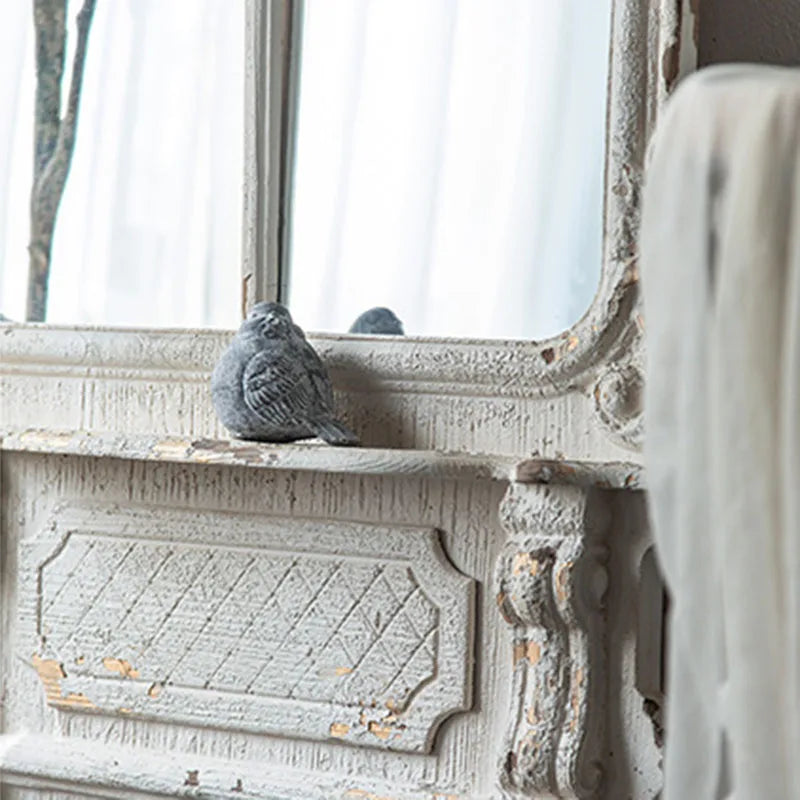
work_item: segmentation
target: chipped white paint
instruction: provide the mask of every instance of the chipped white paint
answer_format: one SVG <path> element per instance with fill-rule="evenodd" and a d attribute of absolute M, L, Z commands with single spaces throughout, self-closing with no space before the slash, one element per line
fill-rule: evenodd
<path fill-rule="evenodd" d="M 502 785 L 515 796 L 525 797 L 554 791 L 561 797 L 597 796 L 608 779 L 603 766 L 605 664 L 602 645 L 603 633 L 602 605 L 607 584 L 606 549 L 601 543 L 608 532 L 586 523 L 588 493 L 574 487 L 538 487 L 511 486 L 501 508 L 501 518 L 510 535 L 497 566 L 497 602 L 503 616 L 514 630 L 513 693 L 518 708 L 509 717 L 507 731 L 499 751 Z M 592 511 L 595 521 L 604 519 L 601 510 Z"/>
<path fill-rule="evenodd" d="M 378 800 L 474 800 L 470 795 L 438 792 L 434 790 L 403 791 L 390 784 L 373 783 L 374 789 L 367 789 L 356 783 L 343 782 L 339 776 L 320 773 L 312 782 L 298 783 L 280 772 L 253 761 L 233 761 L 217 756 L 199 756 L 192 752 L 136 754 L 131 748 L 111 745 L 100 748 L 90 741 L 67 741 L 53 737 L 28 735 L 15 738 L 6 748 L 4 777 L 10 785 L 25 786 L 41 781 L 57 788 L 53 794 L 13 793 L 9 785 L 7 791 L 16 800 L 20 797 L 43 797 L 47 800 L 75 800 L 75 794 L 66 794 L 78 782 L 82 787 L 80 797 L 107 800 L 162 797 L 205 798 L 216 800 Z M 104 784 L 95 782 L 98 775 L 104 775 Z"/>
<path fill-rule="evenodd" d="M 507 480 L 476 480 L 473 476 L 380 475 L 194 463 L 3 450 L 5 573 L 4 661 L 6 730 L 65 736 L 67 747 L 89 747 L 98 737 L 141 754 L 141 764 L 150 764 L 148 748 L 173 753 L 181 767 L 201 770 L 215 759 L 226 760 L 247 786 L 279 774 L 312 797 L 344 797 L 349 790 L 385 798 L 453 796 L 475 800 L 499 799 L 509 752 L 523 746 L 526 725 L 540 712 L 552 746 L 537 756 L 544 791 L 588 798 L 583 763 L 598 771 L 603 789 L 631 786 L 629 769 L 658 761 L 652 730 L 629 668 L 637 580 L 627 565 L 603 567 L 603 548 L 628 552 L 631 540 L 623 495 L 579 486 L 509 484 Z M 390 572 L 389 599 L 364 593 L 352 642 L 393 648 L 362 662 L 365 672 L 321 646 L 309 655 L 299 643 L 317 635 L 329 638 L 348 609 L 325 592 L 342 590 L 325 579 L 338 564 L 369 573 L 385 565 L 406 565 Z M 378 693 L 366 699 L 360 689 L 390 679 L 380 666 L 402 654 L 417 682 L 407 697 Z M 3 762 L 9 781 L 37 780 L 26 769 L 66 782 L 77 776 L 56 759 L 34 766 L 15 750 Z M 403 588 L 422 587 L 426 600 L 411 623 L 384 640 L 375 634 L 403 601 Z M 436 676 L 411 654 L 430 608 L 437 609 Z M 263 647 L 240 629 L 252 622 L 282 638 L 290 632 L 284 615 L 304 613 L 294 642 Z M 295 658 L 263 683 L 264 696 L 243 691 L 256 671 L 290 653 Z M 270 595 L 275 571 L 296 561 L 303 569 L 295 584 Z M 530 692 L 554 680 L 557 700 L 531 713 Z M 503 583 L 513 612 L 539 617 L 504 623 L 495 596 Z M 311 665 L 313 676 L 297 697 L 279 681 Z M 523 609 L 528 576 L 548 607 Z M 581 597 L 591 588 L 605 608 L 599 619 Z M 609 601 L 602 584 L 586 577 L 608 569 Z M 393 737 L 401 725 L 417 739 L 411 745 Z M 646 790 L 629 796 L 653 797 L 657 788 L 657 771 Z M 599 691 L 612 668 L 614 692 Z M 471 607 L 479 620 L 471 647 Z M 126 772 L 122 784 L 136 786 L 137 775 Z M 469 599 L 472 583 L 479 587 L 474 607 Z M 596 755 L 604 744 L 614 756 Z M 260 598 L 264 613 L 251 613 Z M 642 537 L 642 519 L 633 530 Z"/>
<path fill-rule="evenodd" d="M 604 261 L 598 292 L 588 313 L 569 331 L 544 342 L 516 342 L 319 335 L 310 337 L 331 372 L 342 417 L 369 447 L 452 451 L 597 461 L 638 461 L 642 319 L 639 312 L 636 242 L 639 196 L 646 140 L 671 81 L 669 67 L 679 39 L 677 8 L 680 0 L 614 0 L 609 88 Z M 163 331 L 5 325 L 0 332 L 0 382 L 4 399 L 14 411 L 14 428 L 41 428 L 43 418 L 54 428 L 219 438 L 224 435 L 213 413 L 207 387 L 210 372 L 231 334 L 211 331 Z M 263 204 L 248 195 L 247 246 L 250 273 L 257 270 L 264 242 L 273 248 L 275 214 L 264 215 Z M 283 61 L 266 40 L 268 13 L 251 13 L 251 32 L 258 33 L 263 59 Z M 249 137 L 261 141 L 270 131 L 280 135 L 279 108 L 274 103 Z M 249 71 L 253 108 L 263 107 L 266 84 Z M 251 162 L 247 174 L 269 180 L 271 165 Z M 275 283 L 275 277 L 263 276 L 258 285 Z M 251 0 L 252 7 L 273 5 L 263 0 Z"/>
<path fill-rule="evenodd" d="M 353 744 L 412 752 L 429 752 L 436 727 L 452 713 L 471 707 L 474 582 L 458 573 L 443 554 L 436 529 L 303 520 L 129 506 L 119 508 L 102 504 L 59 507 L 21 554 L 18 650 L 21 658 L 32 652 L 32 663 L 46 687 L 48 704 L 64 711 L 92 711 L 321 740 L 334 737 Z"/>
<path fill-rule="evenodd" d="M 428 451 L 392 450 L 361 448 L 332 448 L 328 445 L 302 442 L 290 446 L 235 440 L 216 440 L 117 433 L 113 434 L 45 429 L 31 429 L 0 434 L 0 449 L 7 451 L 120 458 L 189 464 L 219 464 L 280 470 L 297 470 L 366 475 L 409 476 L 546 484 L 550 483 L 611 489 L 644 489 L 644 473 L 637 464 L 628 462 L 577 462 L 562 460 L 526 459 L 504 456 L 486 456 Z"/>
<path fill-rule="evenodd" d="M 598 419 L 593 387 L 596 367 L 561 377 L 539 368 L 540 357 L 534 345 L 496 343 L 381 341 L 318 336 L 311 339 L 330 368 L 342 418 L 357 431 L 365 447 L 376 449 L 415 449 L 599 461 L 639 461 L 639 451 L 610 436 Z M 60 429 L 166 435 L 219 439 L 228 436 L 215 417 L 208 389 L 209 376 L 216 360 L 232 334 L 215 331 L 156 332 L 5 325 L 0 330 L 0 391 L 7 408 L 14 409 L 14 429 L 50 427 Z"/>
<path fill-rule="evenodd" d="M 590 311 L 568 332 L 541 343 L 311 336 L 333 376 L 338 406 L 367 447 L 347 452 L 304 443 L 281 447 L 227 442 L 211 408 L 207 377 L 231 333 L 211 331 L 150 331 L 10 325 L 0 327 L 1 487 L 3 713 L 0 746 L 3 800 L 65 800 L 69 797 L 142 798 L 155 796 L 313 800 L 496 800 L 538 797 L 654 798 L 659 791 L 658 747 L 637 686 L 634 637 L 640 626 L 636 567 L 646 540 L 639 467 L 641 339 L 635 239 L 645 144 L 673 75 L 679 0 L 614 0 L 606 168 L 606 239 L 601 285 Z M 251 272 L 276 245 L 251 191 L 245 226 Z M 384 596 L 365 595 L 349 606 L 326 591 L 357 591 L 360 575 L 379 575 Z M 251 0 L 251 34 L 273 46 L 267 16 L 252 13 L 261 0 Z M 358 615 L 361 645 L 326 648 Z M 248 92 L 264 92 L 263 59 L 248 74 Z M 249 151 L 275 137 L 256 118 Z M 248 175 L 275 175 L 272 164 L 251 162 Z M 245 631 L 256 624 L 269 631 L 256 641 Z M 272 104 L 271 130 L 283 112 Z M 268 58 L 290 65 L 274 47 Z"/>
<path fill-rule="evenodd" d="M 76 748 L 102 740 L 141 754 L 141 769 L 146 772 L 151 750 L 174 754 L 181 771 L 199 769 L 202 789 L 205 761 L 230 760 L 233 769 L 260 769 L 260 780 L 279 775 L 308 791 L 303 797 L 340 797 L 355 789 L 382 797 L 491 796 L 494 772 L 494 732 L 505 714 L 510 645 L 490 592 L 480 589 L 470 601 L 471 586 L 489 586 L 503 534 L 496 516 L 505 482 L 420 476 L 360 475 L 1 451 L 4 498 L 5 592 L 3 671 L 7 686 L 4 729 L 63 737 Z M 321 590 L 315 603 L 314 572 L 324 580 L 321 562 L 369 572 L 380 564 L 403 566 L 391 571 L 391 583 L 374 586 L 392 597 L 363 594 L 345 646 L 379 641 L 368 625 L 387 633 L 380 646 L 393 642 L 393 653 L 376 650 L 362 662 L 364 669 L 319 647 L 319 668 L 301 700 L 281 700 L 290 713 L 277 719 L 277 730 L 265 735 L 273 720 L 261 714 L 256 729 L 243 730 L 236 712 L 215 704 L 225 691 L 205 687 L 211 663 L 223 660 L 226 623 L 233 631 L 249 620 L 246 591 L 263 592 L 271 578 L 238 587 L 237 608 L 209 621 L 210 643 L 192 651 L 191 669 L 170 685 L 166 669 L 232 583 L 226 565 L 211 558 L 214 552 L 243 556 L 239 574 L 254 555 L 275 554 L 264 569 L 275 569 L 295 554 L 304 571 L 288 592 L 274 595 L 284 614 L 312 611 L 295 629 L 302 637 L 331 634 L 347 610 L 344 601 Z M 438 613 L 435 676 L 429 679 L 429 663 L 416 661 L 408 645 L 419 643 L 419 634 L 388 619 L 412 581 Z M 384 664 L 402 655 L 417 683 L 410 697 L 359 693 L 387 681 Z M 277 648 L 247 651 L 219 680 L 248 681 L 248 668 L 265 666 Z M 188 595 L 182 593 L 190 577 L 194 552 L 209 560 L 204 580 L 192 580 Z M 68 586 L 65 578 L 91 542 L 102 544 Z M 169 623 L 160 628 L 158 652 L 139 651 L 174 603 Z M 280 678 L 315 659 L 292 644 L 298 662 L 276 671 Z M 283 624 L 277 607 L 258 616 L 257 625 Z M 393 735 L 403 726 L 423 744 L 409 748 Z M 14 775 L 28 767 L 6 760 L 2 767 Z M 147 715 L 147 708 L 167 699 L 163 714 Z M 190 684 L 179 703 L 176 683 Z M 37 613 L 51 630 L 36 631 Z M 472 634 L 472 610 L 483 623 Z M 41 586 L 30 570 L 41 564 Z M 325 794 L 330 785 L 338 786 L 338 794 Z M 67 781 L 69 772 L 50 775 Z M 202 713 L 208 724 L 195 724 Z M 245 695 L 257 706 L 260 697 Z"/>

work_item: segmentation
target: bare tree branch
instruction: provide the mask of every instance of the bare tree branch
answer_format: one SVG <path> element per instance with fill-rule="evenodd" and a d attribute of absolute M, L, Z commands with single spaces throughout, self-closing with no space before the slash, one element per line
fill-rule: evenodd
<path fill-rule="evenodd" d="M 33 5 L 36 47 L 36 76 L 34 172 L 37 176 L 52 154 L 57 139 L 60 122 L 61 88 L 65 57 L 67 0 L 35 0 Z"/>
<path fill-rule="evenodd" d="M 34 0 L 34 19 L 37 31 L 37 98 L 35 132 L 35 166 L 31 202 L 31 237 L 29 247 L 29 272 L 26 317 L 27 321 L 41 321 L 45 319 L 53 235 L 56 217 L 71 162 L 76 133 L 78 112 L 86 55 L 88 35 L 97 0 L 85 0 L 77 18 L 77 39 L 65 116 L 60 119 L 60 97 L 64 63 L 66 0 Z M 54 112 L 57 125 L 53 126 Z"/>

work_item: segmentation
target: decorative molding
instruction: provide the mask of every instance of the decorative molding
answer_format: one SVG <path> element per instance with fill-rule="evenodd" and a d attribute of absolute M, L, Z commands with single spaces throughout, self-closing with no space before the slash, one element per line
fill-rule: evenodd
<path fill-rule="evenodd" d="M 593 392 L 597 416 L 607 430 L 632 447 L 636 447 L 641 443 L 643 434 L 643 398 L 644 380 L 640 367 L 633 364 L 629 358 L 610 365 L 603 371 L 595 385 Z"/>
<path fill-rule="evenodd" d="M 674 45 L 675 16 L 664 9 L 680 0 L 615 0 L 612 26 L 606 175 L 604 264 L 596 297 L 584 317 L 569 330 L 544 342 L 315 335 L 310 338 L 330 370 L 348 422 L 366 433 L 365 441 L 386 446 L 558 455 L 547 451 L 554 427 L 572 419 L 576 433 L 560 451 L 567 460 L 624 458 L 618 448 L 637 450 L 640 436 L 635 414 L 621 422 L 612 416 L 618 401 L 597 405 L 596 395 L 605 396 L 606 372 L 626 358 L 635 361 L 641 348 L 636 241 L 640 189 L 646 141 L 663 98 L 662 48 Z M 120 432 L 135 424 L 146 425 L 148 431 L 212 436 L 220 434 L 207 394 L 208 375 L 231 335 L 215 331 L 134 330 L 5 324 L 0 331 L 0 388 L 12 413 L 33 395 L 60 409 L 68 425 L 97 430 L 99 424 Z M 116 401 L 123 394 L 134 401 L 119 409 Z M 250 243 L 263 242 L 259 232 L 249 231 Z M 614 391 L 625 399 L 630 392 L 620 386 Z M 612 435 L 601 447 L 599 432 Z M 248 249 L 257 264 L 256 245 Z M 614 379 L 623 381 L 629 373 L 621 372 Z"/>
<path fill-rule="evenodd" d="M 604 428 L 594 421 L 593 381 L 596 368 L 560 384 L 554 377 L 536 379 L 534 363 L 541 358 L 529 343 L 471 343 L 464 341 L 416 343 L 409 341 L 377 342 L 366 337 L 317 337 L 313 342 L 331 369 L 339 412 L 367 445 L 377 448 L 444 450 L 595 461 L 640 460 L 624 441 L 607 439 Z M 221 438 L 227 435 L 214 414 L 208 387 L 211 369 L 231 335 L 214 331 L 144 331 L 23 325 L 0 326 L 0 400 L 7 412 L 4 419 L 18 429 L 40 426 L 45 418 L 52 427 L 111 432 Z M 582 422 L 563 428 L 565 417 Z"/>
<path fill-rule="evenodd" d="M 573 333 L 566 333 L 539 348 L 536 342 L 486 340 L 373 337 L 315 333 L 308 336 L 330 370 L 337 390 L 358 392 L 388 390 L 411 394 L 434 393 L 449 396 L 484 397 L 553 397 L 583 386 L 591 377 L 582 374 L 596 365 L 576 358 L 578 343 Z M 0 362 L 3 375 L 39 375 L 180 383 L 207 383 L 214 364 L 230 340 L 231 332 L 207 330 L 159 330 L 5 323 L 0 330 Z"/>
<path fill-rule="evenodd" d="M 475 582 L 457 572 L 444 555 L 436 529 L 254 517 L 220 512 L 204 513 L 147 507 L 105 507 L 88 504 L 65 506 L 56 512 L 39 537 L 23 548 L 20 608 L 25 632 L 20 656 L 35 667 L 43 683 L 48 704 L 62 711 L 101 713 L 353 744 L 405 752 L 430 752 L 437 726 L 449 715 L 470 708 Z"/>
<path fill-rule="evenodd" d="M 674 67 L 680 48 L 680 0 L 614 0 L 612 24 L 606 162 L 604 262 L 597 294 L 586 314 L 568 331 L 542 342 L 377 337 L 319 334 L 310 338 L 330 370 L 339 396 L 345 396 L 349 420 L 365 424 L 377 418 L 376 410 L 412 397 L 415 404 L 394 446 L 406 447 L 409 434 L 417 446 L 441 450 L 460 434 L 454 427 L 463 424 L 462 401 L 512 400 L 517 402 L 492 411 L 513 418 L 532 411 L 518 404 L 557 398 L 570 416 L 597 415 L 598 429 L 611 437 L 613 445 L 638 450 L 641 438 L 640 412 L 632 398 L 638 393 L 638 365 L 642 348 L 636 240 L 639 220 L 639 198 L 647 140 L 674 79 Z M 0 339 L 0 376 L 5 384 L 27 377 L 135 382 L 143 386 L 170 385 L 200 394 L 230 333 L 210 331 L 169 331 L 4 325 Z M 248 74 L 250 99 L 265 96 L 267 60 L 284 66 L 283 81 L 292 65 L 267 46 L 269 26 L 264 15 L 250 20 L 250 46 L 263 55 Z M 247 274 L 255 274 L 266 250 L 276 247 L 278 232 L 263 232 L 258 226 L 273 224 L 258 211 L 260 200 L 250 197 Z M 278 103 L 273 103 L 249 133 L 249 142 L 272 142 L 279 152 L 288 153 L 281 120 L 292 115 Z M 438 398 L 437 414 L 447 402 L 453 409 L 434 432 L 404 429 L 417 424 L 418 409 L 432 397 Z M 476 450 L 495 437 L 496 424 L 485 419 L 486 432 Z M 606 453 L 566 452 L 565 457 L 602 460 Z M 208 404 L 197 416 L 206 425 L 214 419 Z M 263 178 L 264 167 L 253 155 L 251 168 Z M 274 288 L 276 276 L 264 278 Z"/>
<path fill-rule="evenodd" d="M 510 486 L 501 508 L 501 522 L 510 536 L 498 560 L 496 573 L 497 601 L 501 614 L 513 631 L 512 703 L 499 759 L 500 785 L 507 798 L 531 798 L 543 795 L 570 798 L 599 797 L 603 780 L 604 744 L 604 626 L 602 606 L 607 580 L 606 553 L 597 533 L 587 522 L 587 494 L 577 487 Z"/>
<path fill-rule="evenodd" d="M 645 487 L 644 471 L 638 464 L 625 462 L 576 462 L 564 460 L 532 459 L 520 460 L 514 457 L 374 448 L 335 448 L 312 441 L 278 445 L 274 444 L 225 439 L 218 440 L 183 437 L 40 429 L 3 432 L 0 428 L 0 451 L 83 456 L 188 464 L 210 464 L 275 470 L 308 471 L 354 475 L 384 475 L 399 478 L 413 476 L 447 479 L 569 485 L 591 488 L 638 490 Z"/>
<path fill-rule="evenodd" d="M 366 441 L 383 446 L 547 454 L 545 425 L 512 438 L 503 430 L 525 415 L 545 416 L 537 400 L 558 400 L 554 417 L 584 420 L 608 438 L 609 445 L 600 453 L 592 431 L 563 454 L 568 459 L 625 458 L 616 448 L 639 451 L 642 433 L 640 410 L 636 402 L 642 346 L 636 239 L 639 223 L 639 197 L 647 142 L 663 104 L 680 73 L 681 53 L 692 45 L 681 40 L 681 0 L 614 0 L 610 58 L 604 224 L 606 233 L 600 284 L 590 309 L 569 331 L 542 342 L 311 335 L 330 371 L 349 422 L 366 431 Z M 192 420 L 150 421 L 148 431 L 218 436 L 209 401 L 200 404 L 211 369 L 231 335 L 223 332 L 116 329 L 3 325 L 0 337 L 0 387 L 12 410 L 21 396 L 42 395 L 41 378 L 55 384 L 71 424 L 96 429 L 84 416 L 98 380 L 103 381 L 101 401 L 121 393 L 112 384 L 136 384 L 141 394 L 157 392 L 174 409 L 176 396 L 191 395 Z M 248 187 L 244 275 L 250 277 L 245 293 L 274 294 L 280 277 L 264 264 L 286 260 L 281 238 L 286 232 L 279 214 L 262 214 L 264 204 L 280 209 L 286 201 L 286 169 L 292 160 L 287 125 L 291 127 L 297 20 L 286 16 L 277 3 L 249 3 L 247 92 L 251 118 L 247 135 L 249 184 L 269 182 L 269 189 Z M 481 430 L 458 446 L 466 416 Z M 60 383 L 64 377 L 83 382 L 81 398 Z M 115 432 L 122 429 L 116 412 L 110 422 Z M 418 420 L 438 417 L 434 428 Z M 149 407 L 148 398 L 136 396 L 138 405 Z M 270 261 L 264 253 L 280 254 Z"/>
<path fill-rule="evenodd" d="M 414 476 L 432 478 L 505 482 L 513 479 L 518 459 L 511 457 L 394 449 L 332 447 L 317 440 L 278 444 L 230 439 L 198 439 L 187 437 L 39 429 L 3 432 L 0 428 L 0 450 L 20 452 L 114 458 L 141 461 L 152 461 L 185 464 L 218 465 L 288 471 L 306 471 L 352 475 L 385 475 L 400 478 Z M 618 469 L 608 469 L 600 463 L 596 468 L 596 476 L 603 477 L 606 472 L 612 481 L 627 466 L 629 474 L 639 476 L 642 470 L 636 465 L 616 465 Z M 572 465 L 577 471 L 580 465 Z M 565 469 L 571 465 L 564 462 Z"/>
<path fill-rule="evenodd" d="M 383 800 L 475 800 L 471 795 L 451 792 L 439 792 L 432 788 L 406 789 L 372 775 L 365 776 L 334 774 L 323 770 L 304 774 L 285 768 L 279 768 L 249 759 L 227 759 L 194 752 L 162 752 L 105 742 L 101 748 L 95 741 L 27 733 L 12 735 L 0 735 L 0 771 L 4 787 L 16 787 L 66 793 L 68 797 L 95 798 L 102 800 L 151 800 L 156 797 L 173 798 L 212 798 L 216 800 Z"/>

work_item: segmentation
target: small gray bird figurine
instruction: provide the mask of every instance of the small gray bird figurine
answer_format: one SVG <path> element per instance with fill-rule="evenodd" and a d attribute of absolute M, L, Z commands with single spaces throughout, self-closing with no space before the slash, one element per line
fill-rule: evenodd
<path fill-rule="evenodd" d="M 221 421 L 234 437 L 258 441 L 285 442 L 318 436 L 331 445 L 354 445 L 358 443 L 356 435 L 334 418 L 332 386 L 324 365 L 284 306 L 277 303 L 260 302 L 254 305 L 229 346 L 215 367 L 211 379 L 212 397 L 216 411 Z"/>
<path fill-rule="evenodd" d="M 364 312 L 354 321 L 349 330 L 350 333 L 397 335 L 404 335 L 402 323 L 390 309 L 383 307 L 374 307 Z"/>

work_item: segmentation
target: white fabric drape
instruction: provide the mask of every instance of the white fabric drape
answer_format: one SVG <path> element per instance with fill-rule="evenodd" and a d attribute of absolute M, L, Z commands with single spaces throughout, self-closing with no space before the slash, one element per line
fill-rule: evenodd
<path fill-rule="evenodd" d="M 158 326 L 236 326 L 239 316 L 241 213 L 243 162 L 244 0 L 116 0 L 98 3 L 90 33 L 75 152 L 55 231 L 47 322 Z M 0 37 L 0 218 L 0 310 L 10 317 L 23 319 L 27 271 L 28 211 L 33 153 L 34 39 L 31 2 L 14 2 L 4 9 Z M 74 17 L 80 4 L 70 2 L 70 17 Z M 73 28 L 67 42 L 74 46 Z"/>
<path fill-rule="evenodd" d="M 647 332 L 646 453 L 655 541 L 673 600 L 668 678 L 665 800 L 719 798 L 787 800 L 800 797 L 800 403 L 800 71 L 761 67 L 712 68 L 688 80 L 676 93 L 658 127 L 644 196 L 641 254 Z"/>
<path fill-rule="evenodd" d="M 361 312 L 374 305 L 389 305 L 403 321 L 408 334 L 444 336 L 539 338 L 559 332 L 579 319 L 594 295 L 601 267 L 603 158 L 610 17 L 610 0 L 307 0 L 303 36 L 289 304 L 296 319 L 311 329 L 344 331 Z"/>

